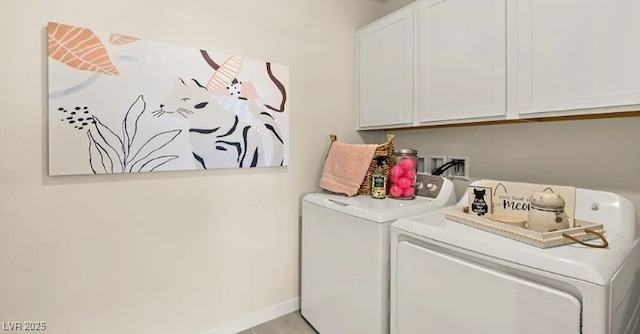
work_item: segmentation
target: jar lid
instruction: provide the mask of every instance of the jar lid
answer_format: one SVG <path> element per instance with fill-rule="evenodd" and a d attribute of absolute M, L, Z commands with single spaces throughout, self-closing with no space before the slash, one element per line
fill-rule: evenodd
<path fill-rule="evenodd" d="M 393 152 L 396 155 L 417 155 L 417 150 L 411 149 L 394 149 Z"/>
<path fill-rule="evenodd" d="M 537 192 L 530 195 L 529 202 L 533 205 L 540 207 L 551 208 L 563 208 L 565 205 L 565 200 L 559 195 L 552 193 L 541 192 Z"/>

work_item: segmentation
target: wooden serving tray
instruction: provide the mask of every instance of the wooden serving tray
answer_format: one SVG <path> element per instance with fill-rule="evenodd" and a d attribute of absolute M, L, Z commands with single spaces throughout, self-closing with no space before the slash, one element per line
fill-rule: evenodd
<path fill-rule="evenodd" d="M 575 220 L 575 227 L 567 229 L 542 233 L 504 223 L 497 222 L 490 219 L 475 215 L 465 213 L 465 207 L 453 207 L 444 212 L 445 218 L 495 234 L 541 248 L 547 248 L 570 244 L 577 242 L 571 239 L 571 237 L 582 242 L 599 238 L 603 240 L 603 244 L 589 245 L 588 246 L 600 248 L 606 248 L 608 244 L 603 236 L 605 232 L 603 225 L 579 220 Z"/>

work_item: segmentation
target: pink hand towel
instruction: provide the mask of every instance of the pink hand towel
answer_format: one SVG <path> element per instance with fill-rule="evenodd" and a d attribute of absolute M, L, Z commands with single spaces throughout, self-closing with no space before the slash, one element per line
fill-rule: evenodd
<path fill-rule="evenodd" d="M 324 189 L 337 193 L 344 194 L 348 196 L 352 196 L 356 195 L 365 177 L 378 145 L 356 144 L 345 144 L 334 140 L 329 150 L 320 181 L 320 186 Z"/>

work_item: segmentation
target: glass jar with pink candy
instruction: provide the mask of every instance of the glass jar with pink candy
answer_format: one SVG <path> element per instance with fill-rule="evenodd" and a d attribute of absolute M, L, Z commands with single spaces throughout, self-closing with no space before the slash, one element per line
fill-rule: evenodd
<path fill-rule="evenodd" d="M 390 181 L 389 196 L 396 199 L 413 199 L 415 196 L 415 191 L 417 167 L 417 151 L 413 149 L 395 149 L 393 153 L 395 160 L 395 164 L 392 168 L 390 174 Z"/>

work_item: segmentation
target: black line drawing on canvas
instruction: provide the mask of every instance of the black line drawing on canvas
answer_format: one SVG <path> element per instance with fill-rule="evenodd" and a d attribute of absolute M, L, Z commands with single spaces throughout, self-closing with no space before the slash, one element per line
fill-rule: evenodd
<path fill-rule="evenodd" d="M 179 158 L 179 155 L 164 155 L 152 156 L 173 141 L 183 130 L 177 129 L 160 132 L 154 135 L 143 142 L 139 149 L 133 150 L 136 138 L 141 117 L 146 109 L 146 103 L 143 96 L 139 95 L 128 109 L 122 122 L 122 138 L 97 118 L 94 114 L 93 121 L 94 128 L 87 130 L 87 134 L 89 142 L 89 164 L 93 173 L 126 173 L 152 171 L 172 160 Z"/>

